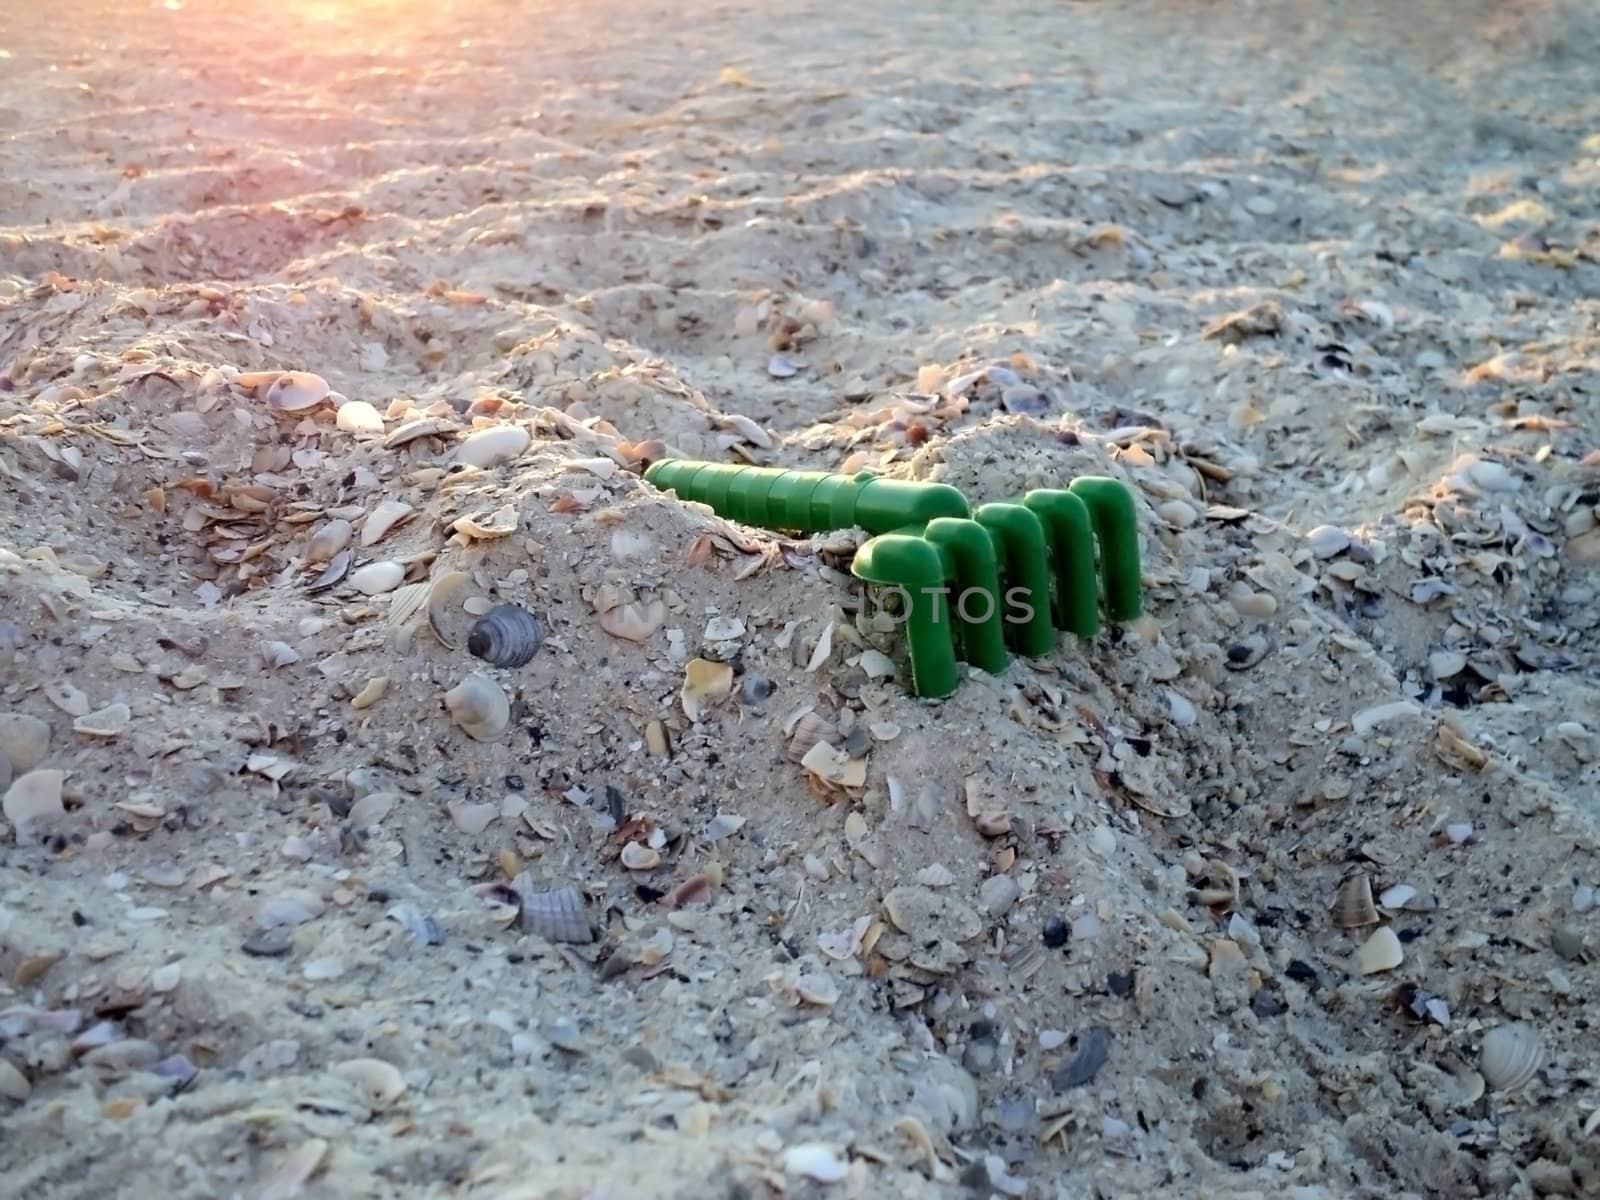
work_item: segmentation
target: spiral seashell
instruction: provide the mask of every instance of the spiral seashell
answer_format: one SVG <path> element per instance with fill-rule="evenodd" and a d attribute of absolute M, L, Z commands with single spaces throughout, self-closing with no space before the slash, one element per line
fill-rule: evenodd
<path fill-rule="evenodd" d="M 531 660 L 542 644 L 545 634 L 541 623 L 535 615 L 514 604 L 500 604 L 473 623 L 467 639 L 467 649 L 473 656 L 500 667 L 521 667 Z"/>
<path fill-rule="evenodd" d="M 506 731 L 510 720 L 509 702 L 504 692 L 492 678 L 474 672 L 455 687 L 444 693 L 444 702 L 456 724 L 473 739 L 485 742 L 495 741 Z"/>

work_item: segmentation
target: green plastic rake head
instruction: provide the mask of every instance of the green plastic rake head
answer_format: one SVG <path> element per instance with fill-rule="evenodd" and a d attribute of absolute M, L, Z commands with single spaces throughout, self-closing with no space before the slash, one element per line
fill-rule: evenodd
<path fill-rule="evenodd" d="M 1099 631 L 1102 599 L 1108 620 L 1122 623 L 1141 615 L 1141 586 L 1137 523 L 1132 495 L 1120 481 L 1102 477 L 1078 477 L 1066 490 L 1034 489 L 1016 503 L 985 503 L 972 510 L 961 491 L 944 484 L 691 461 L 661 460 L 645 471 L 648 482 L 683 499 L 705 503 L 723 517 L 772 530 L 812 533 L 859 527 L 873 535 L 855 554 L 851 572 L 862 581 L 899 594 L 908 640 L 913 692 L 929 699 L 947 696 L 957 688 L 959 660 L 996 674 L 1006 667 L 1009 652 L 1036 658 L 1055 649 L 1057 628 L 1086 639 Z"/>

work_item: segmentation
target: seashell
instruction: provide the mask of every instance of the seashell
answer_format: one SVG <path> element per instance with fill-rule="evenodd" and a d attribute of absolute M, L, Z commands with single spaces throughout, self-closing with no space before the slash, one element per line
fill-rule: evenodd
<path fill-rule="evenodd" d="M 801 766 L 822 782 L 837 787 L 856 789 L 864 787 L 866 782 L 867 764 L 865 759 L 852 757 L 845 752 L 824 741 L 818 741 L 801 759 Z"/>
<path fill-rule="evenodd" d="M 495 741 L 505 732 L 510 722 L 509 702 L 504 692 L 494 680 L 480 673 L 472 673 L 455 687 L 444 693 L 444 702 L 456 724 L 472 738 L 485 742 Z"/>
<path fill-rule="evenodd" d="M 8 1060 L 0 1058 L 0 1095 L 19 1103 L 26 1101 L 31 1092 L 31 1084 L 26 1076 Z"/>
<path fill-rule="evenodd" d="M 24 774 L 34 769 L 45 757 L 48 752 L 51 738 L 51 726 L 41 718 L 21 713 L 0 714 L 0 757 L 5 759 L 16 774 Z"/>
<path fill-rule="evenodd" d="M 1361 947 L 1357 955 L 1357 965 L 1360 975 L 1370 975 L 1392 970 L 1400 966 L 1404 959 L 1403 946 L 1392 928 L 1384 925 L 1374 932 Z"/>
<path fill-rule="evenodd" d="M 510 535 L 517 530 L 519 522 L 515 505 L 508 504 L 491 514 L 473 513 L 460 517 L 450 526 L 451 530 L 470 540 L 489 540 Z"/>
<path fill-rule="evenodd" d="M 384 442 L 384 446 L 391 449 L 400 447 L 422 438 L 434 436 L 448 436 L 458 432 L 460 427 L 447 419 L 432 417 L 422 417 L 402 424 L 388 434 Z"/>
<path fill-rule="evenodd" d="M 661 859 L 659 852 L 640 842 L 629 842 L 623 848 L 620 855 L 621 865 L 630 870 L 652 870 L 660 865 Z"/>
<path fill-rule="evenodd" d="M 261 641 L 259 649 L 263 663 L 269 670 L 293 664 L 300 661 L 301 656 L 291 645 L 282 641 L 269 639 Z"/>
<path fill-rule="evenodd" d="M 1408 884 L 1397 884 L 1385 889 L 1378 898 L 1379 903 L 1386 909 L 1394 910 L 1407 908 L 1418 895 L 1418 889 Z"/>
<path fill-rule="evenodd" d="M 480 835 L 494 820 L 500 817 L 500 806 L 492 803 L 481 804 L 447 804 L 447 810 L 455 826 L 462 832 L 472 836 Z"/>
<path fill-rule="evenodd" d="M 519 900 L 521 925 L 524 930 L 552 941 L 586 945 L 595 939 L 589 923 L 582 896 L 575 887 L 569 886 L 547 891 L 534 891 L 531 876 L 524 871 L 513 880 L 512 887 Z"/>
<path fill-rule="evenodd" d="M 365 401 L 347 401 L 339 406 L 336 416 L 336 426 L 341 431 L 358 434 L 384 434 L 384 422 L 382 416 L 375 407 Z"/>
<path fill-rule="evenodd" d="M 697 721 L 717 700 L 725 698 L 731 694 L 733 682 L 733 670 L 730 664 L 714 662 L 696 657 L 687 664 L 680 694 L 680 700 L 684 711 L 691 721 Z"/>
<path fill-rule="evenodd" d="M 443 935 L 434 919 L 421 911 L 416 905 L 408 902 L 403 902 L 391 908 L 386 914 L 388 918 L 397 922 L 421 945 L 437 945 L 442 943 Z"/>
<path fill-rule="evenodd" d="M 362 829 L 379 823 L 399 802 L 401 798 L 398 793 L 390 791 L 375 791 L 361 797 L 352 804 L 346 816 L 347 825 L 352 829 Z"/>
<path fill-rule="evenodd" d="M 449 571 L 433 579 L 429 588 L 427 604 L 429 627 L 442 645 L 449 650 L 459 650 L 465 643 L 474 622 L 464 608 L 466 601 L 478 594 L 477 584 L 468 573 L 461 571 Z"/>
<path fill-rule="evenodd" d="M 43 690 L 45 697 L 60 710 L 75 718 L 87 715 L 90 711 L 90 704 L 86 694 L 67 680 L 53 680 L 45 683 Z"/>
<path fill-rule="evenodd" d="M 1489 1088 L 1499 1091 L 1514 1091 L 1529 1083 L 1543 1063 L 1545 1052 L 1543 1042 L 1533 1028 L 1523 1022 L 1510 1022 L 1488 1031 L 1483 1038 L 1480 1054 L 1480 1071 Z"/>
<path fill-rule="evenodd" d="M 583 472 L 603 480 L 612 478 L 618 469 L 617 464 L 611 458 L 591 458 L 585 459 L 571 460 L 564 464 L 564 470 L 568 472 Z"/>
<path fill-rule="evenodd" d="M 430 586 L 425 580 L 398 587 L 391 595 L 389 610 L 385 618 L 385 623 L 390 629 L 402 630 L 409 634 L 404 628 L 410 621 L 425 605 Z"/>
<path fill-rule="evenodd" d="M 379 503 L 365 521 L 362 528 L 360 543 L 361 547 L 372 547 L 413 513 L 412 506 L 402 501 L 386 500 Z"/>
<path fill-rule="evenodd" d="M 255 1186 L 250 1193 L 252 1200 L 292 1200 L 300 1195 L 304 1186 L 316 1172 L 329 1151 L 329 1142 L 319 1138 L 312 1138 L 301 1144 Z"/>
<path fill-rule="evenodd" d="M 820 742 L 830 741 L 838 736 L 838 730 L 831 724 L 813 712 L 808 711 L 800 717 L 794 728 L 787 750 L 788 755 L 793 762 L 802 762 L 807 754 Z"/>
<path fill-rule="evenodd" d="M 307 594 L 316 594 L 330 589 L 344 580 L 350 573 L 356 553 L 352 548 L 337 552 L 323 569 L 306 587 Z"/>
<path fill-rule="evenodd" d="M 13 827 L 18 846 L 30 846 L 37 840 L 35 825 L 48 823 L 65 816 L 62 795 L 65 772 L 58 769 L 40 769 L 23 774 L 11 783 L 0 805 L 0 810 Z"/>
<path fill-rule="evenodd" d="M 77 718 L 73 723 L 74 731 L 84 735 L 113 738 L 126 732 L 132 716 L 130 707 L 124 703 L 114 703 L 101 709 Z"/>
<path fill-rule="evenodd" d="M 333 1069 L 335 1073 L 358 1088 L 364 1095 L 370 1106 L 376 1110 L 386 1109 L 406 1091 L 407 1085 L 399 1070 L 392 1064 L 377 1058 L 357 1058 L 339 1063 Z"/>
<path fill-rule="evenodd" d="M 500 927 L 507 927 L 519 919 L 521 902 L 516 890 L 504 882 L 493 882 L 474 886 L 472 890 L 486 906 L 490 920 Z"/>
<path fill-rule="evenodd" d="M 618 605 L 600 614 L 599 623 L 602 629 L 613 636 L 636 642 L 644 642 L 665 622 L 665 604 L 660 600 L 655 600 L 645 605 L 634 603 Z"/>
<path fill-rule="evenodd" d="M 500 604 L 472 624 L 466 643 L 470 654 L 495 666 L 513 668 L 523 666 L 532 659 L 542 644 L 545 636 L 541 622 L 535 615 L 515 604 Z"/>
<path fill-rule="evenodd" d="M 821 1183 L 835 1183 L 844 1180 L 849 1172 L 849 1163 L 829 1147 L 821 1144 L 803 1144 L 790 1147 L 783 1154 L 782 1161 L 785 1172 L 791 1175 L 803 1177 Z"/>
<path fill-rule="evenodd" d="M 330 386 L 326 380 L 314 373 L 290 371 L 280 374 L 267 390 L 265 399 L 268 406 L 280 412 L 289 413 L 301 413 L 322 405 L 331 392 Z"/>
<path fill-rule="evenodd" d="M 740 618 L 717 616 L 708 621 L 703 639 L 708 643 L 735 640 L 744 636 L 747 627 Z"/>
<path fill-rule="evenodd" d="M 1343 929 L 1359 928 L 1378 923 L 1379 917 L 1374 901 L 1369 877 L 1364 871 L 1348 875 L 1340 884 L 1333 908 L 1333 921 L 1336 926 Z"/>
<path fill-rule="evenodd" d="M 386 692 L 390 680 L 388 676 L 381 675 L 372 678 L 366 684 L 351 700 L 351 706 L 358 710 L 363 710 L 371 706 L 381 699 Z"/>
<path fill-rule="evenodd" d="M 1316 559 L 1325 559 L 1333 557 L 1341 553 L 1351 545 L 1351 537 L 1342 530 L 1330 525 L 1319 525 L 1308 532 L 1305 537 L 1306 544 Z"/>
<path fill-rule="evenodd" d="M 325 524 L 314 533 L 308 541 L 303 559 L 307 565 L 327 562 L 350 544 L 353 534 L 353 526 L 348 520 L 336 519 Z"/>
<path fill-rule="evenodd" d="M 398 562 L 387 560 L 368 562 L 348 575 L 348 583 L 366 595 L 376 595 L 391 591 L 403 581 L 406 568 Z"/>
<path fill-rule="evenodd" d="M 456 463 L 486 470 L 510 461 L 521 455 L 531 443 L 531 435 L 527 429 L 513 425 L 504 425 L 476 432 L 461 442 L 451 459 Z"/>

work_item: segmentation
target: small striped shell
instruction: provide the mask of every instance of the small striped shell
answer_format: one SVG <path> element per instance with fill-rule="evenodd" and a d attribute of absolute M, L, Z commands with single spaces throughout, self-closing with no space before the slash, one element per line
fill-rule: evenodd
<path fill-rule="evenodd" d="M 523 929 L 552 941 L 583 944 L 592 943 L 594 936 L 585 908 L 583 898 L 576 887 L 569 886 L 547 891 L 534 891 L 532 878 L 525 872 L 515 878 L 512 885 L 520 901 L 520 922 Z"/>
<path fill-rule="evenodd" d="M 542 644 L 545 636 L 541 621 L 535 615 L 514 604 L 500 604 L 479 618 L 472 626 L 467 639 L 467 650 L 474 656 L 498 667 L 521 667 L 531 660 Z"/>

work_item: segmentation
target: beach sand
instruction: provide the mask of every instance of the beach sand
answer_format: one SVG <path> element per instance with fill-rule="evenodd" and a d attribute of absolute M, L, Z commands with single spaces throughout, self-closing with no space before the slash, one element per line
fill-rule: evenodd
<path fill-rule="evenodd" d="M 748 4 L 66 0 L 0 12 L 0 1173 L 14 1197 L 686 1197 L 1571 1197 L 1600 1195 L 1600 1063 L 1588 1001 L 1600 980 L 1600 301 L 1600 17 L 1585 3 L 1064 3 Z M 1146 616 L 924 702 L 907 695 L 903 651 L 848 576 L 851 531 L 802 538 L 736 526 L 645 484 L 637 463 L 661 455 L 946 480 L 982 502 L 1096 473 L 1128 482 L 1139 503 Z M 536 615 L 544 641 L 527 665 L 495 667 L 467 653 L 463 626 L 499 602 Z M 475 674 L 490 710 L 471 738 L 442 698 Z M 577 932 L 539 911 L 560 888 L 583 905 Z M 831 782 L 797 761 L 821 741 L 838 751 Z"/>

